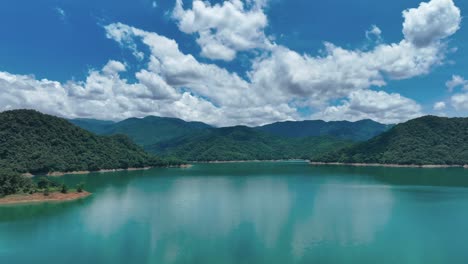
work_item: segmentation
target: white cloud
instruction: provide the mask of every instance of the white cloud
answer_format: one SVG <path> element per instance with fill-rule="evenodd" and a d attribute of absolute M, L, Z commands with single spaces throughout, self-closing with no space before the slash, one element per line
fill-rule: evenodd
<path fill-rule="evenodd" d="M 468 110 L 468 93 L 459 93 L 457 94 L 456 94 L 451 97 L 451 101 L 452 105 L 456 110 L 461 111 Z"/>
<path fill-rule="evenodd" d="M 446 103 L 441 101 L 442 102 L 436 102 L 433 107 L 434 110 L 436 111 L 440 111 L 445 109 L 446 107 Z"/>
<path fill-rule="evenodd" d="M 375 41 L 379 42 L 382 41 L 382 37 L 381 36 L 382 32 L 380 28 L 375 25 L 372 25 L 370 29 L 366 31 L 365 36 L 366 34 L 366 38 L 370 41 Z"/>
<path fill-rule="evenodd" d="M 453 92 L 454 89 L 458 87 L 462 87 L 463 90 L 468 90 L 468 81 L 466 80 L 461 76 L 457 75 L 453 75 L 451 80 L 450 80 L 446 82 L 446 86 L 450 92 Z"/>
<path fill-rule="evenodd" d="M 406 38 L 397 43 L 388 44 L 380 43 L 371 50 L 349 50 L 327 43 L 320 57 L 301 54 L 282 46 L 272 44 L 258 57 L 254 59 L 245 79 L 236 74 L 214 64 L 202 63 L 190 54 L 181 52 L 176 41 L 158 34 L 115 22 L 105 27 L 107 36 L 131 51 L 140 59 L 147 58 L 148 63 L 145 68 L 135 73 L 135 83 L 122 78 L 121 73 L 126 71 L 126 64 L 112 60 L 100 70 L 91 70 L 85 81 L 72 81 L 61 83 L 48 80 L 37 80 L 32 76 L 14 75 L 0 71 L 0 109 L 33 108 L 49 113 L 72 117 L 92 117 L 102 119 L 120 119 L 133 116 L 160 115 L 202 121 L 220 126 L 241 124 L 256 125 L 285 120 L 303 119 L 298 108 L 305 107 L 318 112 L 311 117 L 331 120 L 342 119 L 355 120 L 368 118 L 387 123 L 396 123 L 421 115 L 421 107 L 415 102 L 398 94 L 389 94 L 382 91 L 378 92 L 369 89 L 387 85 L 387 80 L 405 79 L 429 73 L 432 68 L 443 63 L 447 48 L 442 39 L 450 35 L 437 33 L 427 45 L 423 46 L 414 42 L 415 33 L 404 34 Z M 244 29 L 247 25 L 254 26 L 256 32 L 261 30 L 260 39 L 264 38 L 262 23 L 254 23 L 256 18 L 244 25 L 245 16 L 261 13 L 266 1 L 227 1 L 222 4 L 212 5 L 196 0 L 191 10 L 183 10 L 180 2 L 180 27 L 188 31 L 192 30 L 202 36 L 202 29 L 215 27 L 215 31 L 199 38 L 208 41 L 204 47 L 228 59 L 238 51 L 251 46 L 238 43 L 261 43 L 252 40 Z M 405 15 L 409 20 L 416 14 L 423 17 L 435 14 L 425 11 L 425 4 Z M 458 94 L 452 98 L 452 103 L 463 108 L 464 97 Z M 221 20 L 218 15 L 228 11 L 234 13 L 234 19 Z M 418 32 L 432 31 L 424 28 L 440 25 L 419 23 Z M 433 0 L 426 5 L 432 6 L 443 2 L 450 6 L 452 1 Z M 140 44 L 149 48 L 149 54 L 144 54 L 139 49 Z M 380 35 L 381 31 L 376 27 L 371 29 L 373 35 Z M 406 30 L 417 23 L 404 21 Z M 225 40 L 220 32 L 233 33 Z M 336 106 L 331 103 L 343 99 L 343 104 Z M 232 31 L 235 23 L 241 31 Z M 203 13 L 202 19 L 194 15 Z"/>
<path fill-rule="evenodd" d="M 323 111 L 312 116 L 315 118 L 326 120 L 345 120 L 356 121 L 364 119 L 371 119 L 380 122 L 389 124 L 402 122 L 422 115 L 421 106 L 413 100 L 406 98 L 398 94 L 389 94 L 383 91 L 359 90 L 351 93 L 348 99 L 338 106 L 329 106 Z"/>
<path fill-rule="evenodd" d="M 156 7 L 158 6 L 156 1 L 153 1 L 152 3 L 152 7 L 154 8 L 158 8 Z"/>
<path fill-rule="evenodd" d="M 356 50 L 348 50 L 325 42 L 325 50 L 321 56 L 313 57 L 306 54 L 300 54 L 285 47 L 279 46 L 273 47 L 269 56 L 261 57 L 254 62 L 252 71 L 248 74 L 256 90 L 267 88 L 272 100 L 295 97 L 300 98 L 313 106 L 320 106 L 332 100 L 344 97 L 357 90 L 367 89 L 373 86 L 385 87 L 387 79 L 394 80 L 406 79 L 427 74 L 436 66 L 443 64 L 447 48 L 443 40 L 448 34 L 439 34 L 437 30 L 429 29 L 440 24 L 426 24 L 418 23 L 419 30 L 423 32 L 436 32 L 436 35 L 429 44 L 424 46 L 416 45 L 408 39 L 403 39 L 399 43 L 385 44 L 380 44 L 368 51 Z M 414 16 L 418 15 L 424 22 L 430 19 L 445 20 L 448 13 L 454 16 L 458 16 L 458 8 L 445 8 L 441 18 L 437 17 L 433 13 L 425 11 L 427 5 L 431 6 L 437 6 L 436 10 L 441 9 L 440 0 L 434 0 L 416 9 L 412 9 L 410 13 L 405 12 L 405 18 L 414 20 Z M 404 27 L 407 32 L 416 22 L 405 20 Z M 445 0 L 442 2 L 451 7 L 454 2 Z M 382 34 L 377 28 L 373 28 L 372 32 Z M 456 29 L 445 32 L 455 33 Z M 412 34 L 406 34 L 408 38 Z"/>
<path fill-rule="evenodd" d="M 460 91 L 452 95 L 450 99 L 451 106 L 456 110 L 459 111 L 463 111 L 468 110 L 468 80 L 466 80 L 461 76 L 457 75 L 453 75 L 451 80 L 450 80 L 446 82 L 446 86 L 449 91 L 450 92 L 454 92 L 455 88 L 461 87 Z"/>
<path fill-rule="evenodd" d="M 201 55 L 208 58 L 229 61 L 234 59 L 238 51 L 244 51 L 257 48 L 265 48 L 270 45 L 268 39 L 265 37 L 264 30 L 268 23 L 267 18 L 262 9 L 266 1 L 252 1 L 231 0 L 225 1 L 221 4 L 212 5 L 208 2 L 199 0 L 194 0 L 192 4 L 192 9 L 184 9 L 182 0 L 177 0 L 173 15 L 178 22 L 179 29 L 185 33 L 192 34 L 198 34 L 197 41 L 202 50 Z M 248 4 L 250 8 L 246 7 Z"/>
<path fill-rule="evenodd" d="M 418 47 L 424 47 L 435 43 L 454 34 L 460 27 L 461 19 L 460 9 L 454 5 L 453 0 L 432 0 L 426 3 L 425 2 L 421 3 L 419 7 L 406 10 L 403 14 L 405 21 L 403 25 L 403 31 L 406 40 Z"/>

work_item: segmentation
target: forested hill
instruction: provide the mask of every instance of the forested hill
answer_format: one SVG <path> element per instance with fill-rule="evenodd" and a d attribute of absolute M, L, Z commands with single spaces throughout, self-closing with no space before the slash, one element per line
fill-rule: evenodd
<path fill-rule="evenodd" d="M 297 138 L 315 136 L 327 136 L 356 141 L 364 141 L 374 137 L 388 130 L 393 126 L 383 124 L 370 120 L 363 120 L 355 122 L 343 121 L 335 121 L 327 122 L 320 120 L 310 120 L 308 121 L 295 121 L 279 122 L 259 127 L 256 129 L 275 135 L 279 136 Z"/>
<path fill-rule="evenodd" d="M 90 119 L 76 119 L 70 120 L 70 122 L 96 134 L 105 135 L 123 134 L 129 136 L 133 141 L 141 146 L 146 146 L 156 144 L 163 141 L 169 140 L 196 132 L 197 131 L 212 128 L 208 125 L 200 122 L 187 122 L 183 120 L 175 118 L 158 117 L 154 116 L 149 116 L 144 118 L 131 118 L 115 123 L 107 121 L 103 121 Z"/>
<path fill-rule="evenodd" d="M 251 160 L 305 159 L 308 159 L 324 152 L 350 145 L 350 141 L 327 137 L 285 138 L 275 136 L 250 128 L 242 126 L 230 127 L 200 131 L 196 133 L 147 147 L 148 151 L 162 155 L 171 156 L 190 161 L 228 161 Z"/>
<path fill-rule="evenodd" d="M 127 137 L 122 135 L 108 136 L 97 136 L 60 118 L 44 114 L 31 110 L 15 110 L 0 113 L 0 167 L 8 168 L 21 173 L 29 172 L 34 174 L 58 171 L 62 172 L 107 169 L 138 167 L 165 165 L 165 162 L 147 153 L 140 147 L 136 145 Z"/>
<path fill-rule="evenodd" d="M 332 152 L 315 159 L 313 161 L 328 162 L 361 163 L 400 164 L 406 165 L 410 164 L 421 165 L 463 165 L 468 164 L 468 118 L 447 118 L 432 116 L 427 116 L 418 118 L 396 126 L 390 130 L 368 141 L 339 151 Z"/>

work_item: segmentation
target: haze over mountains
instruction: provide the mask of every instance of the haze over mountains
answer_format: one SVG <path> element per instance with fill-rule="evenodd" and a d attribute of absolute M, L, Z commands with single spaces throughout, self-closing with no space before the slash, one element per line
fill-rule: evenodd
<path fill-rule="evenodd" d="M 78 126 L 97 134 L 109 135 L 116 134 L 125 134 L 132 138 L 136 143 L 145 146 L 156 144 L 160 142 L 199 132 L 203 130 L 216 130 L 217 128 L 201 122 L 188 122 L 181 119 L 163 117 L 149 116 L 144 118 L 132 118 L 117 122 L 96 120 L 94 119 L 73 119 L 69 121 Z M 357 141 L 363 141 L 371 138 L 389 129 L 393 125 L 386 125 L 370 120 L 364 120 L 355 122 L 343 121 L 335 121 L 327 122 L 320 120 L 310 120 L 308 121 L 295 121 L 279 122 L 257 127 L 248 127 L 251 129 L 282 137 L 291 138 L 297 138 L 321 136 L 329 136 L 342 139 Z M 245 126 L 236 126 L 239 128 Z"/>
<path fill-rule="evenodd" d="M 149 116 L 141 119 L 133 118 L 114 123 L 96 120 L 70 120 L 75 124 L 96 133 L 105 135 L 124 134 L 128 136 L 150 153 L 164 156 L 168 156 L 190 161 L 248 160 L 305 159 L 309 159 L 325 152 L 350 145 L 354 141 L 366 140 L 386 130 L 390 127 L 370 120 L 365 120 L 357 122 L 342 121 L 338 122 L 310 121 L 290 122 L 281 122 L 259 127 L 250 127 L 240 126 L 220 128 L 216 128 L 200 122 L 187 122 L 180 119 Z"/>
<path fill-rule="evenodd" d="M 199 130 L 213 128 L 206 124 L 199 122 L 187 122 L 183 120 L 175 118 L 158 117 L 154 116 L 149 116 L 144 118 L 132 118 L 117 122 L 96 120 L 94 119 L 76 119 L 70 120 L 70 122 L 87 130 L 97 134 L 105 135 L 124 134 L 130 137 L 136 143 L 142 146 L 152 145 L 160 142 L 189 134 Z"/>
<path fill-rule="evenodd" d="M 333 121 L 327 122 L 320 120 L 293 121 L 279 122 L 259 127 L 257 129 L 274 135 L 295 138 L 315 136 L 328 136 L 357 141 L 365 141 L 391 128 L 394 125 L 386 125 L 367 119 L 355 122 L 343 121 Z"/>

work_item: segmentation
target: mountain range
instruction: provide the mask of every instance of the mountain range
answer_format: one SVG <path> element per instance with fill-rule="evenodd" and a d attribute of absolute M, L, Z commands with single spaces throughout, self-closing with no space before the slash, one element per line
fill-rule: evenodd
<path fill-rule="evenodd" d="M 180 119 L 150 116 L 143 118 L 131 118 L 118 122 L 114 122 L 86 119 L 80 119 L 70 120 L 71 123 L 98 134 L 107 135 L 124 134 L 128 136 L 136 143 L 151 153 L 165 156 L 169 156 L 191 161 L 270 159 L 307 159 L 331 150 L 347 146 L 353 142 L 366 140 L 387 130 L 390 126 L 378 123 L 371 120 L 364 120 L 356 122 L 340 121 L 333 122 L 317 121 L 280 122 L 258 127 L 249 127 L 241 126 L 218 128 L 199 122 L 187 122 Z"/>
<path fill-rule="evenodd" d="M 283 122 L 257 127 L 241 126 L 218 128 L 199 122 L 187 122 L 180 119 L 149 116 L 144 118 L 132 118 L 119 122 L 84 119 L 67 120 L 30 110 L 17 110 L 0 113 L 0 166 L 19 172 L 42 173 L 57 171 L 93 170 L 151 166 L 162 166 L 175 163 L 181 164 L 176 160 L 199 161 L 254 160 L 304 159 L 321 162 L 399 164 L 430 164 L 463 165 L 468 163 L 468 118 L 446 118 L 431 116 L 422 117 L 394 126 L 380 124 L 371 120 L 331 122 L 316 121 Z"/>

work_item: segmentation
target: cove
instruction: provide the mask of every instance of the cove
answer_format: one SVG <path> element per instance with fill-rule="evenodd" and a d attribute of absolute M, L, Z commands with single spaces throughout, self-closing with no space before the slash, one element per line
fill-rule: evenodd
<path fill-rule="evenodd" d="M 100 174 L 68 175 L 58 179 L 71 186 L 86 181 L 86 187 L 93 195 L 83 200 L 61 203 L 50 203 L 8 206 L 0 206 L 0 263 L 138 263 L 201 263 L 205 264 L 264 263 L 370 263 L 467 263 L 468 211 L 468 171 L 462 168 L 439 168 L 435 169 L 328 166 L 311 166 L 304 162 L 197 164 L 189 168 L 157 168 L 144 171 L 126 171 Z"/>

